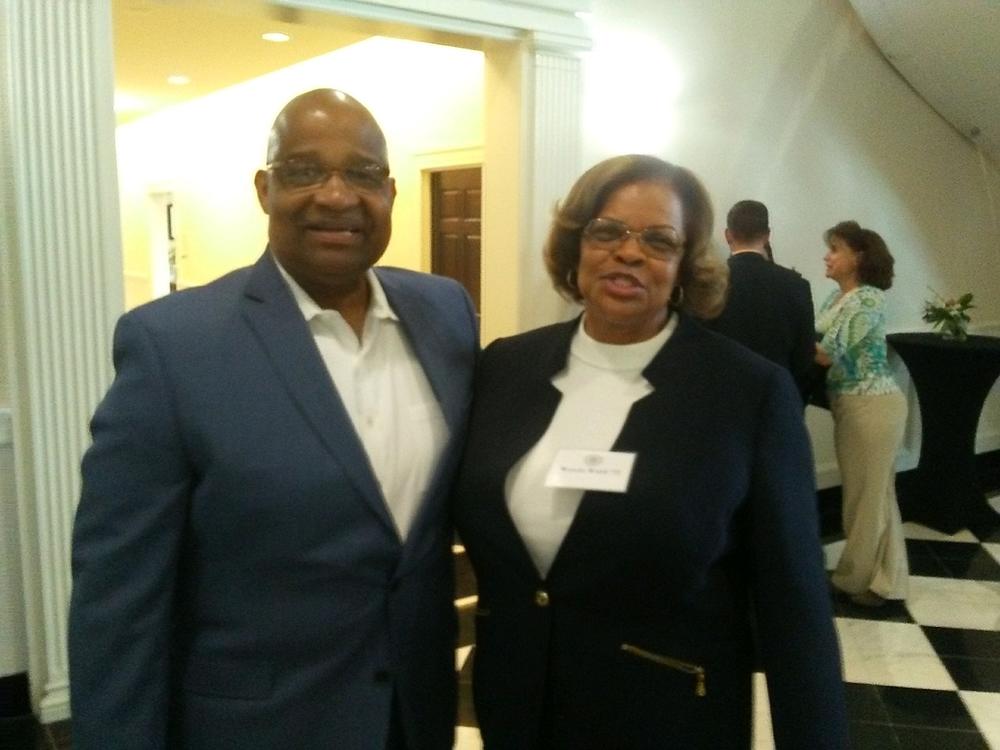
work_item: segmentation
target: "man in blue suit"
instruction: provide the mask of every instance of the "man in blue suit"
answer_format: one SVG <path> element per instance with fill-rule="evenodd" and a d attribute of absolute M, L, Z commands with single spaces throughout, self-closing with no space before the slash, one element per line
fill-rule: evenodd
<path fill-rule="evenodd" d="M 338 90 L 316 90 L 294 98 L 277 117 L 268 146 L 268 166 L 254 178 L 259 201 L 269 220 L 269 246 L 255 265 L 138 308 L 120 319 L 114 341 L 116 378 L 92 420 L 93 444 L 83 459 L 83 490 L 74 529 L 69 641 L 74 749 L 442 750 L 451 749 L 455 716 L 454 620 L 450 525 L 445 501 L 463 438 L 477 344 L 475 312 L 460 285 L 447 279 L 396 269 L 372 268 L 388 244 L 395 191 L 381 129 L 363 105 Z"/>

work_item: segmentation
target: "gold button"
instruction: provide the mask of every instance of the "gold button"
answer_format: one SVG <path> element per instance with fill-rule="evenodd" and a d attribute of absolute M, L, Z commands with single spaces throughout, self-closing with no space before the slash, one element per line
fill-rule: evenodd
<path fill-rule="evenodd" d="M 534 599 L 535 604 L 540 607 L 548 607 L 550 600 L 549 594 L 544 590 L 540 589 L 535 592 Z"/>

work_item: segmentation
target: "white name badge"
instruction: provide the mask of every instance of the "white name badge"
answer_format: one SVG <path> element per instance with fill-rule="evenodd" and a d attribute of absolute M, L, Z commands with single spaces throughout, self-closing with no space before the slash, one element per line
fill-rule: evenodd
<path fill-rule="evenodd" d="M 545 487 L 605 491 L 625 493 L 630 479 L 636 454 L 627 452 L 595 451 L 564 449 L 558 451 L 546 477 Z"/>

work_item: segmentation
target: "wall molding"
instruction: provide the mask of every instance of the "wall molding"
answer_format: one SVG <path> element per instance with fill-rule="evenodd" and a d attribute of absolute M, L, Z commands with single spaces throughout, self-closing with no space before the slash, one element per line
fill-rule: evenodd
<path fill-rule="evenodd" d="M 517 0 L 466 0 L 460 3 L 449 0 L 272 0 L 274 4 L 293 9 L 323 11 L 375 21 L 412 25 L 425 29 L 468 36 L 505 41 L 520 41 L 528 32 L 535 47 L 563 50 L 585 50 L 591 47 L 591 38 L 585 19 L 592 9 L 592 0 Z"/>

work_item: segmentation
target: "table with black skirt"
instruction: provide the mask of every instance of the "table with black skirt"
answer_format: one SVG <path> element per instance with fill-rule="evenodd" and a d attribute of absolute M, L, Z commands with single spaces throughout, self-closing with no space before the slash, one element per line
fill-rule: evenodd
<path fill-rule="evenodd" d="M 908 369 L 918 397 L 922 427 L 920 459 L 916 471 L 916 479 L 907 493 L 907 518 L 949 534 L 983 524 L 995 525 L 1000 518 L 988 505 L 976 473 L 975 441 L 979 419 L 985 400 L 1000 372 L 1000 337 L 970 335 L 963 341 L 947 339 L 933 333 L 896 333 L 887 335 L 887 341 L 899 355 Z"/>

